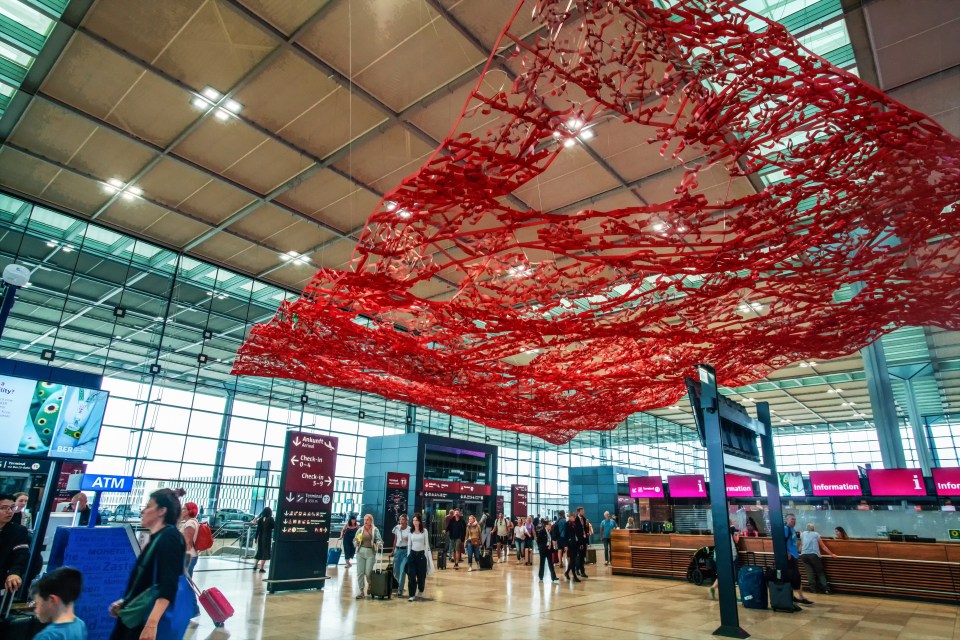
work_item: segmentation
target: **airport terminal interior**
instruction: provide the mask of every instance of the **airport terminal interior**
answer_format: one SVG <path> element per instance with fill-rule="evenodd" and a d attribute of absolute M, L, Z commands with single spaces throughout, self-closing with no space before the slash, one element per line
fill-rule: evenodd
<path fill-rule="evenodd" d="M 157 489 L 180 489 L 214 533 L 194 572 L 200 589 L 219 588 L 236 611 L 222 627 L 202 612 L 183 636 L 192 639 L 532 637 L 707 638 L 731 618 L 753 638 L 826 640 L 960 638 L 960 243 L 960 1 L 940 0 L 0 0 L 0 394 L 0 494 L 27 494 L 33 575 L 69 558 L 87 501 L 130 567 L 144 540 L 141 512 Z M 530 566 L 511 552 L 485 569 L 451 562 L 428 575 L 423 600 L 359 598 L 358 567 L 333 553 L 348 519 L 370 513 L 390 549 L 399 513 L 422 514 L 436 560 L 446 555 L 448 515 L 483 516 L 483 554 L 496 554 L 496 514 L 532 519 L 535 530 L 582 505 L 592 526 L 583 581 L 539 579 L 537 543 Z M 802 575 L 812 604 L 789 614 L 727 600 L 713 597 L 717 562 L 696 552 L 714 545 L 719 514 L 737 531 L 739 565 L 780 566 L 782 513 L 822 534 L 828 594 Z M 273 555 L 262 574 L 254 563 L 264 507 L 274 510 Z M 124 587 L 93 571 L 88 602 Z M 88 622 L 91 639 L 110 637 L 103 606 Z M 617 524 L 607 557 L 600 526 L 607 511 Z"/>

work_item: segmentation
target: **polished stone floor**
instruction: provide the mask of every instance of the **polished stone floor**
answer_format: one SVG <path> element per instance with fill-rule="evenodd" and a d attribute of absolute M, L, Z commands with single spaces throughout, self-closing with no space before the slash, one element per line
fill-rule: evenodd
<path fill-rule="evenodd" d="M 347 569 L 342 564 L 331 572 L 325 590 L 266 595 L 262 576 L 236 560 L 202 558 L 196 575 L 199 585 L 220 587 L 237 611 L 226 627 L 232 640 L 329 639 L 351 638 L 382 640 L 409 638 L 453 639 L 518 639 L 557 638 L 570 639 L 707 640 L 719 623 L 718 605 L 709 599 L 708 589 L 677 581 L 614 576 L 604 566 L 588 567 L 589 579 L 580 584 L 539 582 L 531 568 L 497 564 L 492 571 L 440 570 L 428 579 L 425 601 L 412 603 L 396 598 L 388 601 L 356 600 L 355 568 Z M 821 640 L 960 640 L 960 610 L 954 606 L 837 595 L 817 595 L 815 604 L 794 615 L 741 609 L 741 626 L 758 639 Z M 214 630 L 209 618 L 202 614 L 199 625 L 187 633 L 186 640 L 206 640 Z"/>

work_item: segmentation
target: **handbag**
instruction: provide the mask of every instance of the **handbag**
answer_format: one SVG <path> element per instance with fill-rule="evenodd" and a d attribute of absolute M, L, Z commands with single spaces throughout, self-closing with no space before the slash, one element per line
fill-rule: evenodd
<path fill-rule="evenodd" d="M 158 562 L 154 557 L 153 585 L 133 598 L 124 597 L 124 605 L 118 612 L 118 618 L 127 628 L 134 629 L 144 624 L 149 616 L 159 595 L 157 585 Z M 159 541 L 159 536 L 150 546 L 147 552 L 144 563 L 138 569 L 137 577 L 132 582 L 133 586 L 139 581 L 145 566 L 153 556 L 155 547 Z"/>

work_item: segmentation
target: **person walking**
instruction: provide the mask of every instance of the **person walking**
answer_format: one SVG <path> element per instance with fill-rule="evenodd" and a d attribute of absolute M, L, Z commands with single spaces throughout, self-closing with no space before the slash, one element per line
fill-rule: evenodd
<path fill-rule="evenodd" d="M 605 566 L 609 566 L 612 560 L 611 541 L 611 534 L 613 530 L 618 529 L 617 523 L 612 517 L 609 511 L 604 511 L 604 519 L 600 522 L 601 536 L 604 552 Z"/>
<path fill-rule="evenodd" d="M 523 557 L 523 551 L 525 546 L 525 542 L 527 534 L 527 530 L 522 518 L 518 517 L 514 529 L 514 537 L 515 553 L 517 560 L 517 566 L 521 564 Z"/>
<path fill-rule="evenodd" d="M 459 510 L 454 510 L 452 518 L 448 524 L 446 530 L 449 543 L 452 547 L 454 563 L 454 569 L 459 571 L 459 563 L 461 559 L 461 545 L 466 533 L 466 525 L 461 519 Z"/>
<path fill-rule="evenodd" d="M 533 518 L 531 516 L 527 516 L 524 526 L 526 531 L 524 542 L 524 551 L 525 563 L 528 567 L 533 565 L 532 560 L 536 529 Z"/>
<path fill-rule="evenodd" d="M 738 572 L 738 545 L 740 538 L 740 534 L 736 526 L 731 522 L 729 530 L 733 568 L 734 583 L 736 584 Z M 719 582 L 719 572 L 717 572 L 717 576 L 709 590 L 711 599 L 716 599 L 716 592 Z M 714 550 L 713 558 L 715 563 L 717 557 L 716 552 Z"/>
<path fill-rule="evenodd" d="M 496 550 L 496 562 L 499 563 L 506 561 L 506 546 L 508 543 L 508 524 L 502 512 L 498 512 L 493 524 L 493 534 L 495 538 Z"/>
<path fill-rule="evenodd" d="M 266 562 L 272 558 L 272 550 L 273 532 L 275 528 L 275 521 L 272 515 L 272 509 L 269 507 L 264 507 L 259 517 L 257 518 L 255 536 L 257 544 L 257 549 L 254 559 L 254 570 L 257 570 L 257 566 L 259 561 L 259 572 L 264 573 Z"/>
<path fill-rule="evenodd" d="M 351 567 L 351 560 L 355 557 L 356 549 L 354 539 L 359 528 L 356 516 L 350 516 L 347 522 L 341 530 L 340 538 L 342 545 L 345 558 L 345 565 L 347 569 Z"/>
<path fill-rule="evenodd" d="M 198 561 L 199 554 L 195 547 L 196 540 L 199 530 L 199 524 L 197 517 L 199 511 L 198 507 L 195 503 L 189 502 L 183 505 L 181 516 L 178 523 L 178 529 L 183 537 L 186 548 L 185 569 L 189 576 L 193 576 L 195 567 Z"/>
<path fill-rule="evenodd" d="M 568 540 L 566 531 L 568 522 L 567 521 L 567 516 L 563 510 L 559 510 L 557 519 L 554 530 L 558 541 L 558 563 L 561 567 L 564 562 L 564 557 L 566 550 Z"/>
<path fill-rule="evenodd" d="M 539 581 L 543 583 L 544 573 L 544 564 L 548 566 L 552 583 L 559 583 L 551 557 L 553 551 L 556 547 L 556 541 L 552 534 L 553 527 L 551 521 L 546 521 L 543 527 L 538 530 L 536 534 L 537 545 L 540 556 L 539 575 Z"/>
<path fill-rule="evenodd" d="M 831 593 L 822 562 L 821 552 L 831 557 L 838 557 L 825 544 L 820 534 L 815 531 L 815 524 L 811 522 L 806 525 L 806 530 L 801 536 L 800 559 L 806 568 L 807 578 L 811 589 L 818 593 Z"/>
<path fill-rule="evenodd" d="M 357 550 L 356 556 L 357 560 L 357 584 L 359 592 L 356 599 L 363 599 L 366 595 L 366 589 L 374 569 L 376 554 L 376 550 L 383 545 L 382 537 L 378 528 L 374 525 L 372 514 L 365 514 L 363 518 L 363 525 L 358 531 L 354 539 Z"/>
<path fill-rule="evenodd" d="M 580 577 L 584 578 L 588 577 L 585 571 L 586 552 L 589 545 L 590 527 L 585 515 L 585 510 L 583 506 L 577 507 L 576 514 L 576 519 L 577 525 L 575 529 L 576 534 L 579 541 L 578 554 L 577 558 L 578 562 L 576 566 L 579 573 Z"/>
<path fill-rule="evenodd" d="M 567 563 L 564 575 L 569 581 L 571 578 L 571 571 L 573 572 L 572 579 L 573 582 L 580 582 L 577 573 L 579 547 L 580 545 L 579 536 L 577 532 L 578 523 L 574 512 L 569 512 L 566 528 L 567 556 Z"/>
<path fill-rule="evenodd" d="M 399 523 L 393 528 L 394 542 L 393 565 L 393 574 L 398 584 L 397 596 L 403 596 L 407 576 L 406 571 L 406 566 L 409 558 L 408 551 L 410 532 L 406 514 L 399 515 Z"/>
<path fill-rule="evenodd" d="M 480 562 L 482 547 L 482 536 L 481 527 L 474 515 L 470 515 L 466 526 L 465 545 L 468 563 L 468 571 L 473 571 L 473 561 L 476 560 L 478 571 L 480 568 Z"/>
<path fill-rule="evenodd" d="M 181 510 L 180 501 L 171 489 L 161 489 L 151 494 L 148 504 L 141 512 L 141 525 L 149 531 L 150 539 L 143 551 L 139 556 L 129 576 L 124 597 L 112 603 L 109 609 L 110 615 L 118 619 L 110 636 L 110 640 L 154 640 L 158 637 L 173 637 L 173 630 L 159 627 L 170 623 L 163 615 L 174 603 L 177 596 L 179 579 L 183 572 L 186 549 L 183 537 L 176 528 Z"/>
<path fill-rule="evenodd" d="M 430 549 L 428 532 L 424 528 L 421 518 L 418 514 L 414 514 L 408 540 L 408 550 L 407 570 L 409 575 L 408 590 L 409 595 L 408 601 L 412 602 L 418 599 L 422 600 L 425 588 L 426 577 L 433 572 L 433 561 Z"/>

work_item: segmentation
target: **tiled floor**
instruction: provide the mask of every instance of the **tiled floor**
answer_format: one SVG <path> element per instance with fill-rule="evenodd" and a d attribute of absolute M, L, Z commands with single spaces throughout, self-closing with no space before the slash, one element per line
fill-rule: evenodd
<path fill-rule="evenodd" d="M 426 601 L 413 603 L 395 598 L 389 601 L 356 600 L 355 569 L 335 568 L 324 590 L 266 595 L 262 575 L 235 561 L 203 558 L 196 574 L 200 586 L 219 586 L 238 611 L 226 626 L 232 640 L 259 640 L 349 638 L 384 640 L 419 638 L 468 640 L 561 638 L 568 639 L 707 640 L 719 623 L 719 610 L 705 588 L 678 581 L 612 576 L 606 567 L 588 567 L 590 578 L 581 584 L 540 582 L 530 567 L 495 565 L 493 571 L 438 571 L 427 580 Z M 740 624 L 756 639 L 823 640 L 925 640 L 960 639 L 960 611 L 954 606 L 837 595 L 818 595 L 815 604 L 794 615 L 740 609 Z M 214 629 L 204 614 L 198 627 L 189 632 L 185 640 L 205 640 Z"/>

